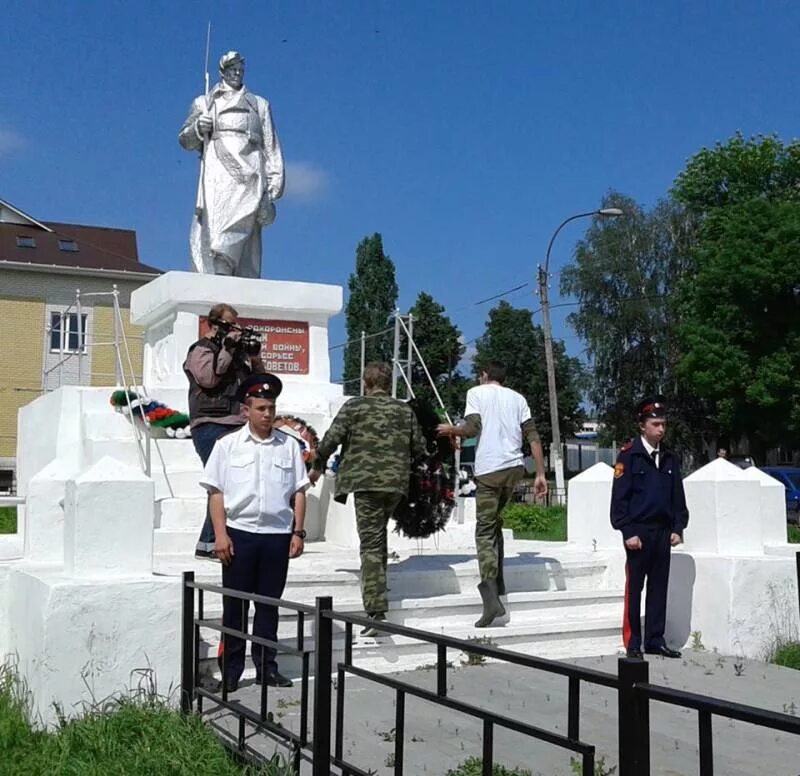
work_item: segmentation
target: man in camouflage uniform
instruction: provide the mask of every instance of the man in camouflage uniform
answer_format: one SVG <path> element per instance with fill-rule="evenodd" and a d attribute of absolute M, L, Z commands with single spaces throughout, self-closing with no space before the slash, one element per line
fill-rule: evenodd
<path fill-rule="evenodd" d="M 411 460 L 426 454 L 426 445 L 414 413 L 407 404 L 388 395 L 391 378 L 391 365 L 384 363 L 372 362 L 366 365 L 363 376 L 365 395 L 348 400 L 340 410 L 319 445 L 310 478 L 314 484 L 322 473 L 328 459 L 338 446 L 342 446 L 340 461 L 336 477 L 334 499 L 343 503 L 349 493 L 354 493 L 357 528 L 360 542 L 362 598 L 365 611 L 370 618 L 384 621 L 388 607 L 386 594 L 387 544 L 387 524 L 395 509 L 408 491 Z M 373 627 L 366 627 L 361 635 L 374 636 L 379 632 Z"/>
<path fill-rule="evenodd" d="M 443 436 L 478 437 L 475 462 L 476 496 L 476 548 L 481 580 L 478 588 L 483 602 L 483 612 L 475 627 L 487 627 L 497 618 L 506 614 L 499 596 L 506 593 L 503 572 L 504 551 L 501 513 L 524 474 L 523 457 L 523 440 L 529 445 L 536 468 L 533 491 L 538 498 L 547 494 L 542 446 L 526 400 L 522 395 L 504 386 L 506 368 L 502 363 L 493 361 L 481 372 L 480 385 L 467 391 L 465 420 L 457 426 L 441 423 L 436 431 Z"/>

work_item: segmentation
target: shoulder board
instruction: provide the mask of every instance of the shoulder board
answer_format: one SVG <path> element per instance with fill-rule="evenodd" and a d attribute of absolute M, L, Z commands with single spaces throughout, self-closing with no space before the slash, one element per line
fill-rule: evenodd
<path fill-rule="evenodd" d="M 633 444 L 633 439 L 629 439 L 620 449 L 620 452 L 626 452 L 630 450 L 632 448 Z"/>

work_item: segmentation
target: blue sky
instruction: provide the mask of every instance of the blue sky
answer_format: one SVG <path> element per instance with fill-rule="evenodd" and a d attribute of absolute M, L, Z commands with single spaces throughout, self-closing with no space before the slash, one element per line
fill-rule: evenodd
<path fill-rule="evenodd" d="M 378 230 L 397 268 L 401 307 L 407 308 L 422 289 L 445 305 L 468 339 L 481 333 L 490 306 L 473 302 L 528 281 L 530 285 L 507 299 L 536 310 L 532 281 L 553 229 L 568 215 L 596 207 L 604 193 L 615 188 L 649 205 L 663 195 L 689 155 L 737 131 L 795 136 L 800 99 L 795 51 L 800 30 L 800 4 L 785 2 L 611 2 L 305 2 L 40 2 L 5 0 L 0 31 L 5 77 L 0 99 L 0 197 L 43 219 L 135 228 L 142 260 L 164 269 L 188 269 L 187 234 L 195 193 L 198 158 L 180 149 L 176 136 L 192 98 L 202 91 L 205 29 L 212 20 L 212 62 L 231 47 L 246 55 L 248 88 L 270 99 L 288 163 L 288 193 L 278 205 L 278 220 L 264 235 L 264 276 L 346 285 L 359 239 Z M 562 232 L 551 256 L 554 271 L 568 261 L 587 223 L 576 222 Z M 576 356 L 584 348 L 564 321 L 568 308 L 555 310 L 554 329 Z M 331 324 L 331 344 L 345 339 L 341 315 Z"/>

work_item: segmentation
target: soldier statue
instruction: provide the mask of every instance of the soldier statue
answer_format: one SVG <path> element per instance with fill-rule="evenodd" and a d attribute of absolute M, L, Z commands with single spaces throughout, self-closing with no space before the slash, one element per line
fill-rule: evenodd
<path fill-rule="evenodd" d="M 268 100 L 247 91 L 243 84 L 245 61 L 238 52 L 232 51 L 223 55 L 219 62 L 220 82 L 192 103 L 188 117 L 179 133 L 179 142 L 184 149 L 201 152 L 201 167 L 196 206 L 190 234 L 190 249 L 194 269 L 201 273 L 256 278 L 261 276 L 261 229 L 275 221 L 275 200 L 282 196 L 284 185 L 284 166 L 281 148 L 274 126 Z"/>

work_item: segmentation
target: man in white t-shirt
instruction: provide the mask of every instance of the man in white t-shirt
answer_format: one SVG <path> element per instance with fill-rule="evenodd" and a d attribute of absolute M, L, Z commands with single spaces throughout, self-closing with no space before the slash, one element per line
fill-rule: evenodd
<path fill-rule="evenodd" d="M 542 446 L 526 400 L 522 395 L 504 386 L 506 367 L 499 362 L 491 361 L 480 375 L 480 385 L 467 391 L 464 422 L 456 426 L 442 424 L 437 428 L 440 435 L 478 437 L 474 465 L 476 484 L 476 547 L 481 579 L 479 587 L 483 603 L 483 616 L 475 623 L 476 627 L 488 627 L 496 618 L 504 615 L 505 611 L 499 596 L 504 595 L 502 519 L 500 515 L 524 473 L 523 440 L 529 444 L 535 464 L 534 495 L 541 497 L 547 493 Z"/>
<path fill-rule="evenodd" d="M 243 380 L 236 398 L 244 405 L 247 424 L 217 441 L 206 464 L 201 484 L 209 493 L 209 506 L 214 529 L 216 554 L 222 564 L 222 587 L 274 598 L 282 597 L 287 576 L 289 559 L 299 557 L 304 547 L 305 491 L 310 485 L 298 440 L 271 426 L 275 417 L 275 400 L 282 390 L 282 382 L 272 374 L 258 374 Z M 226 633 L 222 638 L 218 658 L 228 692 L 235 691 L 244 669 L 246 641 Z M 291 686 L 292 682 L 278 672 L 275 649 L 252 642 L 251 654 L 256 670 L 256 682 L 280 687 Z M 277 640 L 278 611 L 275 606 L 256 603 L 252 634 L 271 643 Z M 223 598 L 223 626 L 239 631 L 246 630 L 249 601 L 227 596 Z"/>

